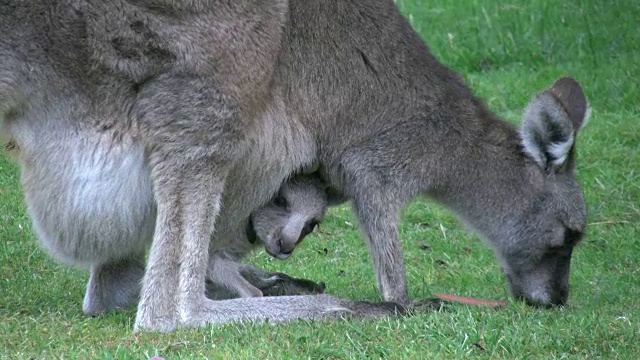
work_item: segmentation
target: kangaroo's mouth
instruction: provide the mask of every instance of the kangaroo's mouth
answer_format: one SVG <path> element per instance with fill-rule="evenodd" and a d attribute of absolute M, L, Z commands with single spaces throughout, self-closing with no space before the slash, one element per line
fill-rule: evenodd
<path fill-rule="evenodd" d="M 526 290 L 521 287 L 512 274 L 506 274 L 511 295 L 515 300 L 522 301 L 532 307 L 549 309 L 556 307 L 561 307 L 566 305 L 568 294 L 562 291 L 554 292 L 544 288 L 534 289 L 528 289 Z"/>

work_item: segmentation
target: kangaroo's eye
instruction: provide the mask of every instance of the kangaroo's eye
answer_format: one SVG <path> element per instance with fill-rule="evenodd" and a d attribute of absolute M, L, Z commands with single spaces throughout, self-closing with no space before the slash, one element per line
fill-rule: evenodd
<path fill-rule="evenodd" d="M 584 235 L 582 231 L 570 229 L 565 227 L 563 231 L 563 243 L 559 245 L 549 246 L 547 250 L 549 254 L 553 254 L 565 256 L 567 254 L 571 255 L 571 251 L 575 245 L 580 242 L 583 236 Z"/>
<path fill-rule="evenodd" d="M 567 228 L 565 230 L 564 237 L 564 241 L 565 245 L 570 246 L 575 246 L 581 240 L 583 236 L 583 232 Z"/>
<path fill-rule="evenodd" d="M 573 244 L 569 243 L 566 243 L 560 246 L 552 246 L 547 249 L 547 255 L 552 256 L 556 258 L 558 257 L 563 258 L 570 258 L 572 253 L 573 248 Z"/>

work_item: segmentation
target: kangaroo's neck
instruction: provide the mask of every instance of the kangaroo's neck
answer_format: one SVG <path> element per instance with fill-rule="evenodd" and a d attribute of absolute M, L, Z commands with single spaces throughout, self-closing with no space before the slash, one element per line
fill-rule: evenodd
<path fill-rule="evenodd" d="M 514 126 L 500 119 L 485 108 L 483 104 L 478 104 L 476 117 L 468 122 L 467 131 L 457 139 L 451 139 L 452 142 L 458 141 L 457 149 L 450 151 L 451 155 L 445 181 L 433 192 L 433 197 L 451 209 L 469 225 L 488 238 L 492 238 L 491 233 L 497 229 L 507 226 L 514 213 L 525 206 L 531 197 L 528 193 L 535 190 L 542 182 L 541 174 L 523 152 L 519 132 Z"/>

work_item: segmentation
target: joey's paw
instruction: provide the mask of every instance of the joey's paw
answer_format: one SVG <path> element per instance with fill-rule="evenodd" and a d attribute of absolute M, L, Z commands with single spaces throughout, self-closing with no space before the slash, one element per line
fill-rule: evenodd
<path fill-rule="evenodd" d="M 312 295 L 324 293 L 325 285 L 323 282 L 317 283 L 311 280 L 294 278 L 282 273 L 271 273 L 269 278 L 263 280 L 263 284 L 259 287 L 264 296 L 276 296 L 299 295 Z"/>

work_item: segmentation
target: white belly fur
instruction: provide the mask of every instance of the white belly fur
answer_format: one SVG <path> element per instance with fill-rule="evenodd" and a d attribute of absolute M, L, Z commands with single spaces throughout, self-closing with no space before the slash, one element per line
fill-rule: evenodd
<path fill-rule="evenodd" d="M 142 146 L 128 138 L 115 142 L 110 135 L 78 131 L 68 136 L 60 136 L 50 142 L 42 142 L 44 148 L 34 149 L 20 156 L 23 160 L 22 177 L 26 201 L 33 224 L 42 245 L 52 256 L 62 262 L 84 267 L 142 253 L 151 242 L 155 224 L 155 208 L 149 172 L 146 165 Z"/>
<path fill-rule="evenodd" d="M 89 130 L 74 130 L 38 141 L 40 146 L 29 149 L 21 149 L 22 178 L 26 201 L 33 224 L 42 245 L 53 257 L 64 263 L 85 267 L 119 259 L 144 252 L 152 240 L 156 211 L 149 171 L 142 145 L 126 136 L 115 141 L 111 135 Z M 315 156 L 315 147 L 309 135 L 283 118 L 281 111 L 269 110 L 260 122 L 261 126 L 247 137 L 248 146 L 245 155 L 232 171 L 227 181 L 220 214 L 217 220 L 211 250 L 222 249 L 233 244 L 235 239 L 230 238 L 244 233 L 245 221 L 253 211 L 267 202 L 292 172 L 311 164 Z"/>

